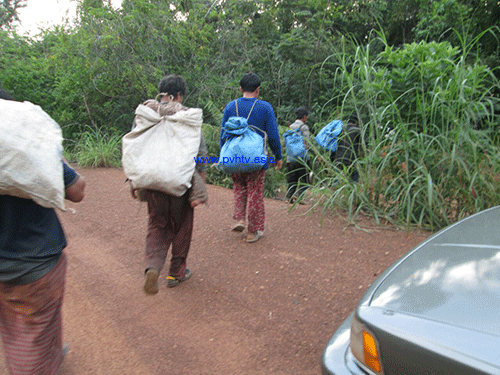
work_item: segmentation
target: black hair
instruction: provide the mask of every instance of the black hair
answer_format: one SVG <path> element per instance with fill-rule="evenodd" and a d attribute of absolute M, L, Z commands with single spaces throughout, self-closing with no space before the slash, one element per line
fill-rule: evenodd
<path fill-rule="evenodd" d="M 305 116 L 308 116 L 309 114 L 309 112 L 306 107 L 300 107 L 295 110 L 296 116 L 297 119 L 301 119 Z"/>
<path fill-rule="evenodd" d="M 10 100 L 14 101 L 15 99 L 6 91 L 0 88 L 0 99 L 9 100 Z"/>
<path fill-rule="evenodd" d="M 358 123 L 358 117 L 356 113 L 354 112 L 349 116 L 348 123 Z"/>
<path fill-rule="evenodd" d="M 175 99 L 180 92 L 180 96 L 185 96 L 187 90 L 187 86 L 186 82 L 183 77 L 173 74 L 172 75 L 168 75 L 163 78 L 160 82 L 158 86 L 159 93 L 168 95 L 172 95 Z"/>
<path fill-rule="evenodd" d="M 243 92 L 254 92 L 261 84 L 261 80 L 259 76 L 257 74 L 253 73 L 249 73 L 245 75 L 244 75 L 240 81 L 240 87 L 242 88 Z"/>

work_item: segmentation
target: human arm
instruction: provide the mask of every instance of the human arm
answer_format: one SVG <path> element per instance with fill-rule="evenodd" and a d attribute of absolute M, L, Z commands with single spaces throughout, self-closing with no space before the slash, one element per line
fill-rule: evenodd
<path fill-rule="evenodd" d="M 79 202 L 83 200 L 84 196 L 84 191 L 86 183 L 83 177 L 76 173 L 73 169 L 63 162 L 63 172 L 65 188 L 65 199 L 69 200 L 73 202 Z"/>
<path fill-rule="evenodd" d="M 304 123 L 300 128 L 300 130 L 303 140 L 304 146 L 306 149 L 307 151 L 310 147 L 310 132 L 309 127 L 308 125 Z"/>
<path fill-rule="evenodd" d="M 310 138 L 310 130 L 308 125 L 307 124 L 303 124 L 300 128 L 301 133 L 303 138 L 309 140 Z"/>
<path fill-rule="evenodd" d="M 82 176 L 78 176 L 78 179 L 69 187 L 65 189 L 65 199 L 67 199 L 73 202 L 79 202 L 83 200 L 84 196 L 84 191 L 86 184 L 85 180 Z"/>
<path fill-rule="evenodd" d="M 282 160 L 281 147 L 280 136 L 277 122 L 272 106 L 268 103 L 263 101 L 263 112 L 261 112 L 265 117 L 265 127 L 263 130 L 266 132 L 270 148 L 274 155 L 276 160 Z"/>
<path fill-rule="evenodd" d="M 202 136 L 201 134 L 200 144 L 197 156 L 197 160 L 201 160 L 208 157 L 208 149 L 204 140 L 203 134 Z M 201 176 L 206 175 L 207 165 L 207 163 L 196 162 L 196 170 Z"/>
<path fill-rule="evenodd" d="M 270 104 L 266 103 L 267 105 L 267 111 L 266 132 L 268 137 L 269 145 L 276 159 L 275 166 L 277 170 L 281 169 L 283 163 L 282 160 L 281 145 L 280 138 L 277 121 L 272 108 Z"/>

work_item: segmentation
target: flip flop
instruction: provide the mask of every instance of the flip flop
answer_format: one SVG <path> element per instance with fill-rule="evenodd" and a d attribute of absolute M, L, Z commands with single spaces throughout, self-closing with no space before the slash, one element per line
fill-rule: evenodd
<path fill-rule="evenodd" d="M 172 276 L 167 276 L 167 287 L 172 288 L 177 286 L 178 284 L 187 280 L 191 277 L 192 273 L 189 269 L 186 269 L 184 278 L 180 279 L 178 279 Z"/>
<path fill-rule="evenodd" d="M 254 237 L 250 239 L 246 238 L 244 241 L 248 243 L 252 243 L 256 242 L 261 238 L 263 237 L 264 233 L 261 231 L 257 231 L 254 236 Z"/>
<path fill-rule="evenodd" d="M 237 232 L 242 232 L 246 227 L 244 223 L 238 222 L 240 223 L 235 224 L 232 228 L 231 230 Z"/>

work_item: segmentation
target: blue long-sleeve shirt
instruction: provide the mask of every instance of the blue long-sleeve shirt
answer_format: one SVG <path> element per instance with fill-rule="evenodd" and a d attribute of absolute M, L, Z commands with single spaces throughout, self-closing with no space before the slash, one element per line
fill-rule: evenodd
<path fill-rule="evenodd" d="M 282 159 L 280 138 L 277 121 L 272 107 L 269 102 L 259 99 L 242 97 L 237 99 L 238 112 L 238 116 L 247 118 L 248 115 L 255 101 L 258 100 L 253 109 L 248 120 L 248 124 L 256 127 L 267 133 L 269 146 L 277 161 Z M 237 116 L 235 101 L 232 101 L 225 106 L 221 127 L 223 128 L 223 126 L 228 119 L 233 116 Z M 225 135 L 223 130 L 221 130 L 220 147 L 222 147 L 225 141 Z M 264 135 L 259 132 L 255 132 L 262 136 Z"/>

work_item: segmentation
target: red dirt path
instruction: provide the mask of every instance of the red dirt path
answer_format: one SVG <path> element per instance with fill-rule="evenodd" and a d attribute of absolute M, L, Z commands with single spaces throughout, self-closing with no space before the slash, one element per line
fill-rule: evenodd
<path fill-rule="evenodd" d="M 233 193 L 229 190 L 209 185 L 210 205 L 196 208 L 194 234 L 188 264 L 194 274 L 190 280 L 173 289 L 167 289 L 165 278 L 161 277 L 160 292 L 152 297 L 143 293 L 143 256 L 147 219 L 146 205 L 130 198 L 122 169 L 78 170 L 87 180 L 86 198 L 79 204 L 67 203 L 69 210 L 60 214 L 69 242 L 66 252 L 69 262 L 64 307 L 64 341 L 70 343 L 70 350 L 63 364 L 61 375 L 126 375 L 131 374 L 188 375 L 315 375 L 320 374 L 320 360 L 323 348 L 336 328 L 355 306 L 370 283 L 397 258 L 427 237 L 429 233 L 413 231 L 409 233 L 389 228 L 377 227 L 371 220 L 365 219 L 358 223 L 365 231 L 346 226 L 346 221 L 340 216 L 324 219 L 321 226 L 318 212 L 305 217 L 306 205 L 289 212 L 289 204 L 275 200 L 266 200 L 266 236 L 257 243 L 247 244 L 242 241 L 244 234 L 230 232 Z M 0 357 L 0 374 L 7 374 L 3 353 Z"/>

